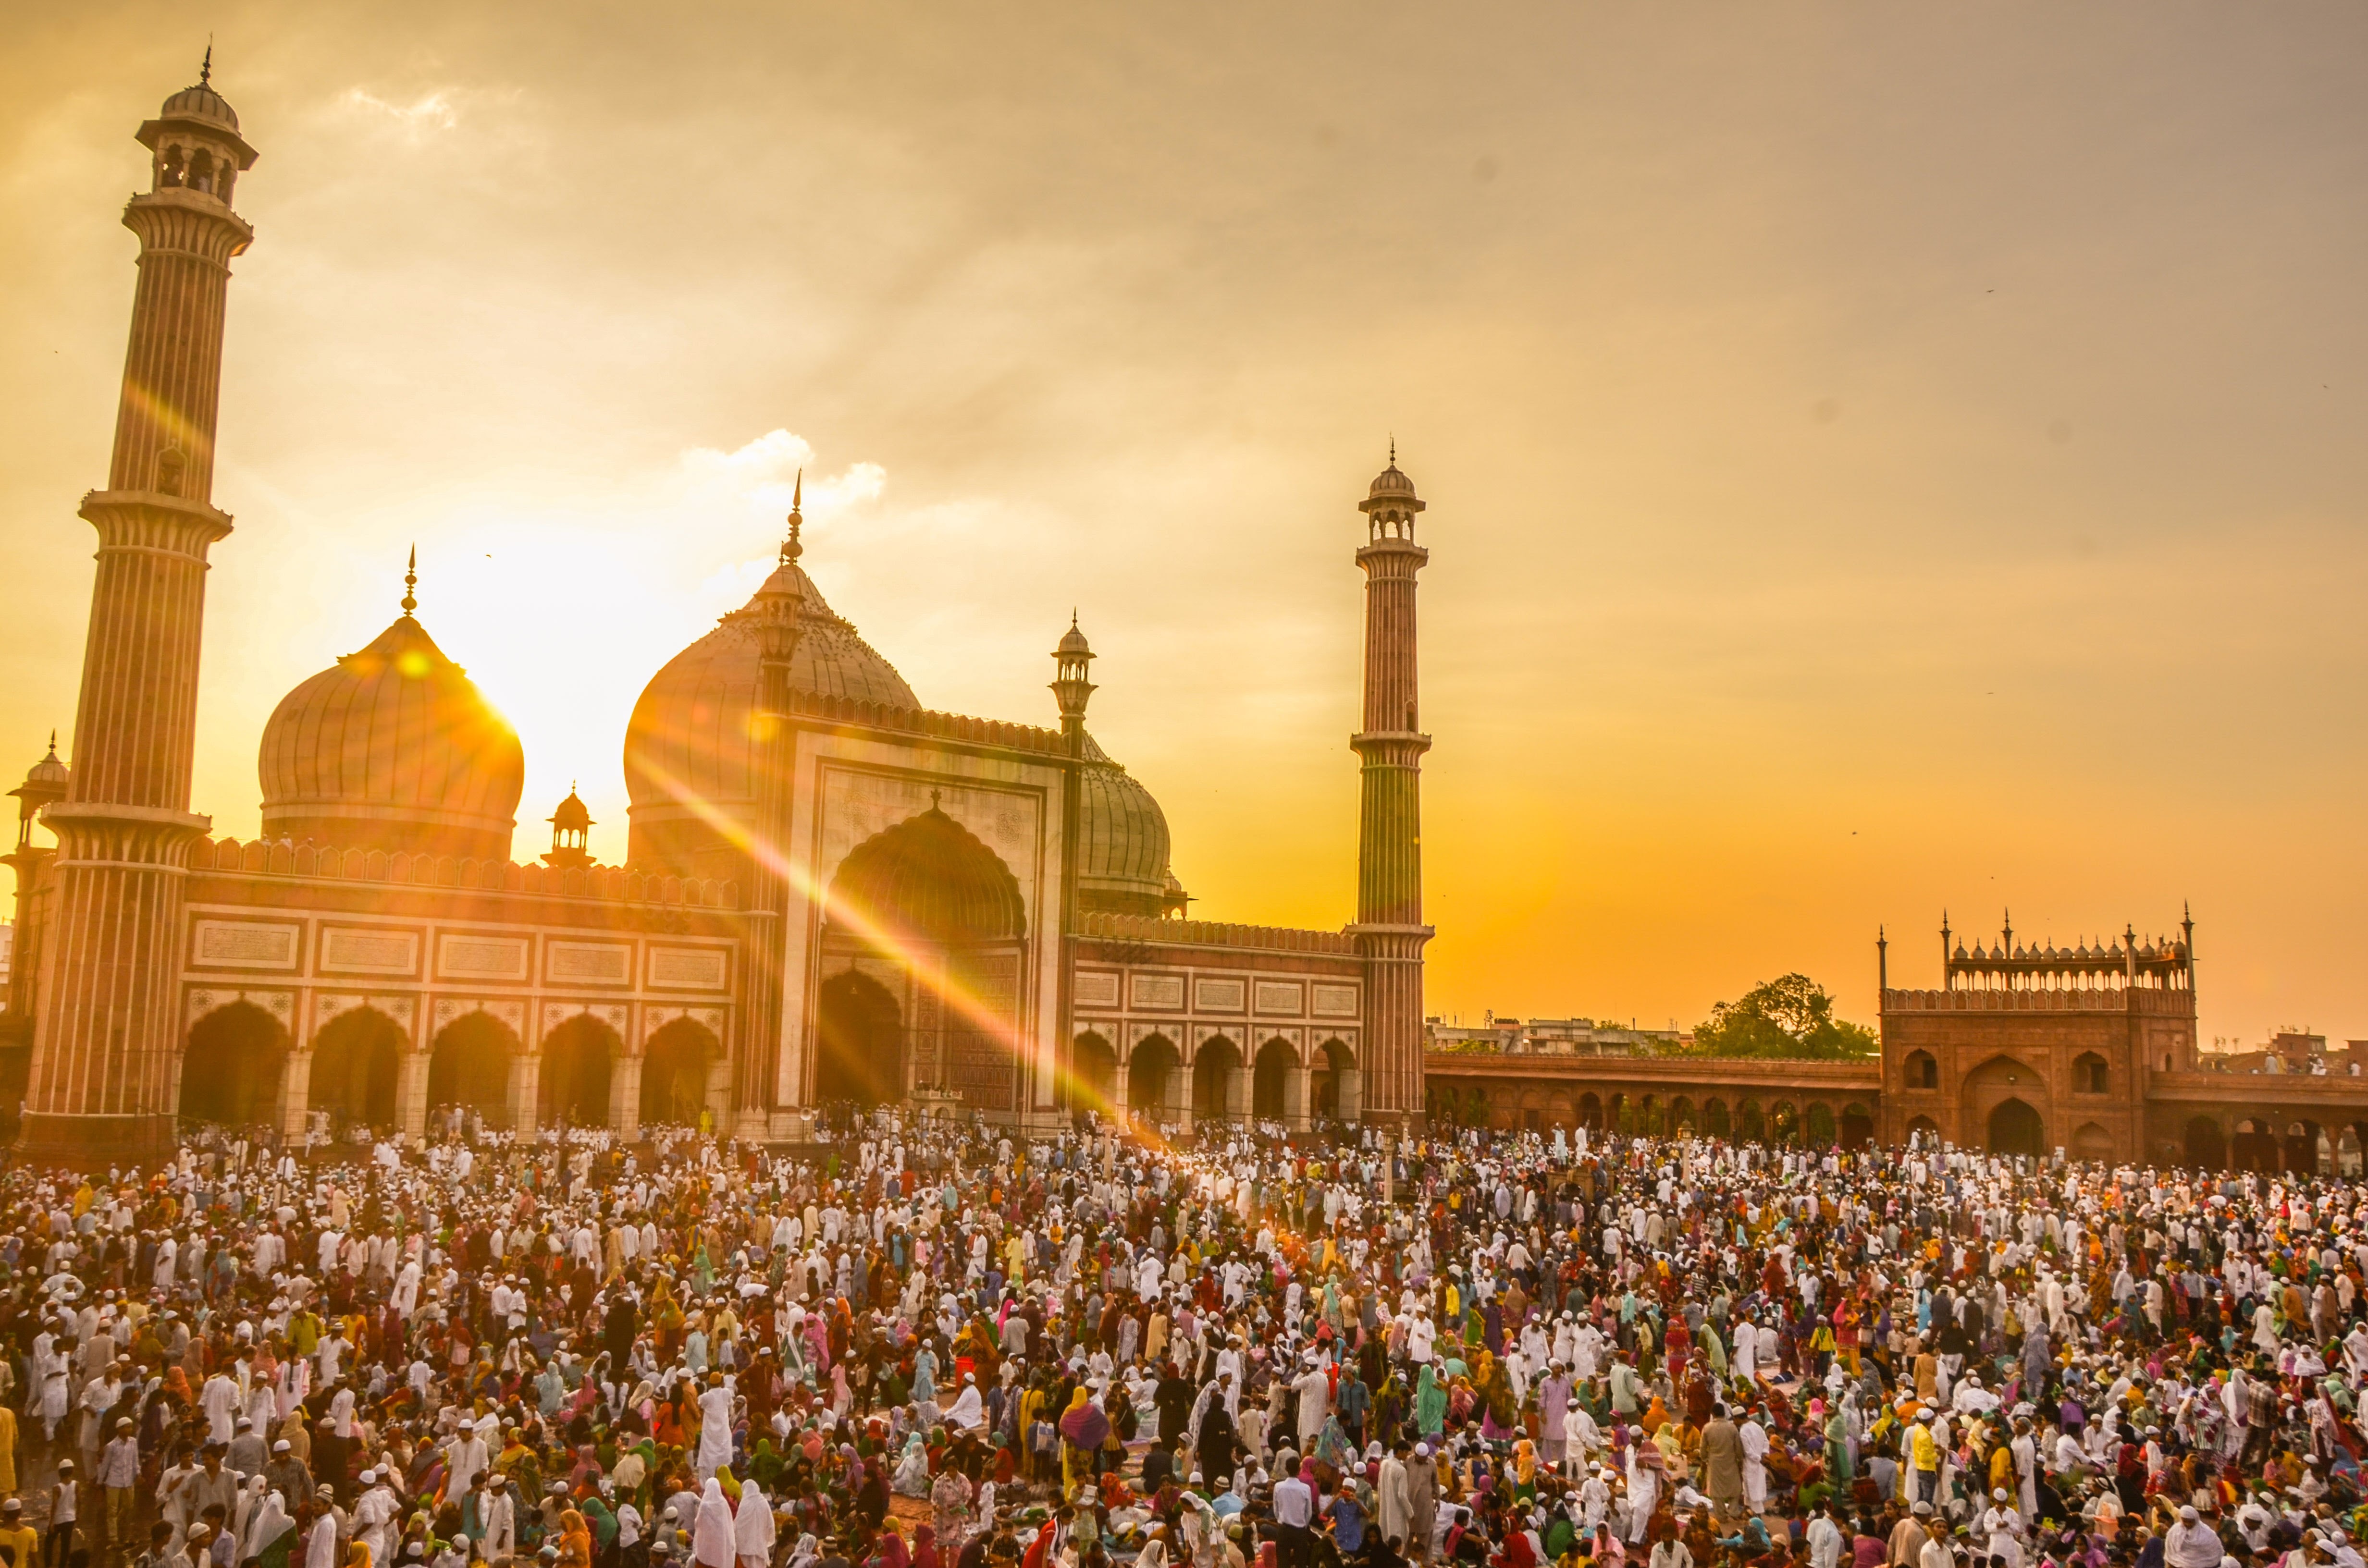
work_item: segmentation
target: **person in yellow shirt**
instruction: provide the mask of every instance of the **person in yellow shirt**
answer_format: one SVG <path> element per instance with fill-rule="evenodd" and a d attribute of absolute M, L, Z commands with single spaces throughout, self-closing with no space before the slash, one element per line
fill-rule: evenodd
<path fill-rule="evenodd" d="M 0 1549 L 13 1553 L 13 1568 L 33 1568 L 39 1543 L 39 1534 L 24 1520 L 21 1501 L 12 1496 L 0 1505 Z"/>

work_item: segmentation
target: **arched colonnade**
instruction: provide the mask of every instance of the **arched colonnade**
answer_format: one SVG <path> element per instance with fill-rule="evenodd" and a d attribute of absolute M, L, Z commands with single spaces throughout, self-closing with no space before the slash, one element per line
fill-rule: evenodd
<path fill-rule="evenodd" d="M 1206 1122 L 1261 1120 L 1302 1130 L 1325 1122 L 1356 1122 L 1361 1116 L 1361 1076 L 1354 1050 L 1343 1038 L 1330 1034 L 1304 1045 L 1281 1035 L 1270 1035 L 1248 1052 L 1233 1033 L 1211 1031 L 1186 1051 L 1168 1032 L 1145 1033 L 1123 1052 L 1100 1030 L 1079 1033 L 1073 1046 L 1068 1086 L 1072 1107 L 1186 1129 Z"/>
<path fill-rule="evenodd" d="M 197 995 L 177 1068 L 176 1108 L 186 1124 L 275 1125 L 285 1136 L 301 1136 L 324 1118 L 333 1137 L 357 1125 L 414 1136 L 473 1125 L 528 1132 L 556 1125 L 612 1128 L 632 1138 L 649 1123 L 696 1124 L 703 1111 L 721 1121 L 729 1103 L 729 1061 L 715 1028 L 689 1012 L 646 1022 L 639 1041 L 629 1043 L 625 1006 L 547 1005 L 533 1043 L 524 1040 L 528 1003 L 439 1003 L 423 1031 L 413 997 L 318 998 L 310 1039 L 299 1046 L 287 1020 L 292 1007 L 277 994 L 264 1001 Z"/>

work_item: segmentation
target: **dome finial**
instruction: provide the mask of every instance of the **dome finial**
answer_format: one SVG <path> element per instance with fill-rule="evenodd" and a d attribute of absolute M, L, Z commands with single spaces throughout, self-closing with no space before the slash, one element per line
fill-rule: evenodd
<path fill-rule="evenodd" d="M 788 518 L 789 532 L 781 550 L 780 559 L 783 564 L 793 562 L 802 556 L 803 551 L 800 536 L 803 523 L 802 509 L 803 471 L 802 467 L 797 472 L 793 486 L 792 507 Z"/>
<path fill-rule="evenodd" d="M 209 41 L 202 60 L 199 86 L 210 86 L 211 72 L 211 57 L 213 45 L 212 37 L 210 33 Z"/>
<path fill-rule="evenodd" d="M 1388 443 L 1389 458 L 1389 466 L 1395 467 L 1395 438 L 1393 432 L 1389 437 Z"/>
<path fill-rule="evenodd" d="M 417 605 L 415 592 L 416 581 L 416 549 L 415 543 L 410 550 L 404 579 L 405 592 L 400 607 L 405 619 L 412 618 Z"/>

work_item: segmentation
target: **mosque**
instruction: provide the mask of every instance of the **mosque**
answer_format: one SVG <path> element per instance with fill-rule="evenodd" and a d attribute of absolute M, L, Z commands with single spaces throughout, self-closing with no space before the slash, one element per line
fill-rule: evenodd
<path fill-rule="evenodd" d="M 138 129 L 152 179 L 123 213 L 142 247 L 108 482 L 80 506 L 100 540 L 70 766 L 52 745 L 17 789 L 17 947 L 0 1036 L 0 1099 L 22 1099 L 20 1145 L 35 1157 L 153 1160 L 189 1121 L 427 1128 L 431 1117 L 472 1116 L 498 1129 L 702 1123 L 746 1140 L 800 1142 L 825 1103 L 895 1104 L 1032 1128 L 1122 1108 L 1171 1125 L 1216 1117 L 1404 1125 L 1423 1113 L 1421 923 L 1416 613 L 1420 497 L 1393 460 L 1358 504 L 1367 606 L 1358 918 L 1337 930 L 1282 929 L 1187 918 L 1159 803 L 1087 731 L 1092 649 L 1074 622 L 1053 651 L 1053 726 L 932 711 L 806 575 L 795 505 L 776 569 L 753 597 L 652 676 L 622 737 L 632 818 L 624 866 L 592 862 L 587 809 L 572 792 L 551 814 L 552 849 L 531 865 L 510 859 L 524 774 L 519 740 L 421 619 L 412 577 L 391 625 L 287 694 L 259 737 L 260 836 L 219 839 L 191 801 L 205 573 L 234 524 L 211 499 L 229 265 L 254 239 L 233 198 L 257 155 L 208 72 Z"/>

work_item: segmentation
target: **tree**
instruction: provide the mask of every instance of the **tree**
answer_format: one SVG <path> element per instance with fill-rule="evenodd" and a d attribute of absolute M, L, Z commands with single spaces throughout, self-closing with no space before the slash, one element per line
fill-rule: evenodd
<path fill-rule="evenodd" d="M 1835 1059 L 1869 1055 L 1878 1050 L 1875 1035 L 1864 1027 L 1833 1017 L 1833 997 L 1805 975 L 1791 973 L 1754 987 L 1735 1003 L 1720 1002 L 1713 1007 L 1712 1017 L 1694 1030 L 1695 1050 L 1704 1055 Z"/>

